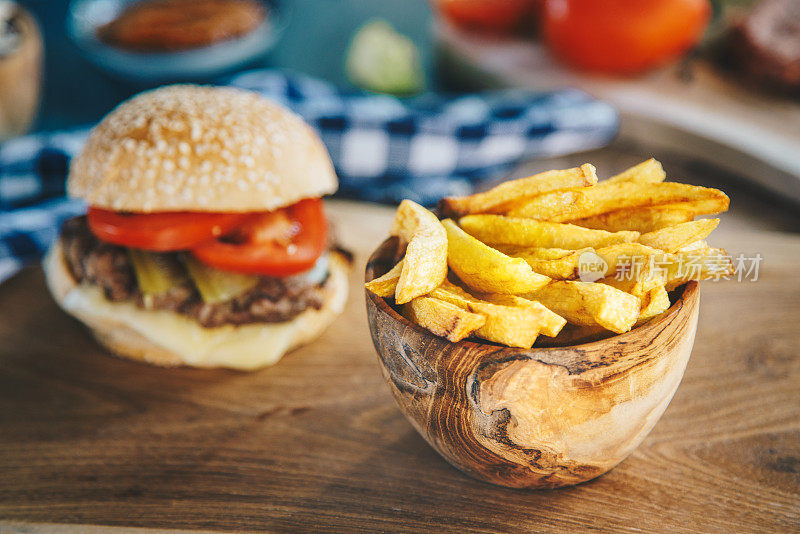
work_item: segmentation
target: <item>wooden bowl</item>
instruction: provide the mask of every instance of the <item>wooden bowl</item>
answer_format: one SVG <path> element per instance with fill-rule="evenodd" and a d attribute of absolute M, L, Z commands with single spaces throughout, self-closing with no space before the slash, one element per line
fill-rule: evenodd
<path fill-rule="evenodd" d="M 607 472 L 628 456 L 639 445 L 663 414 L 682 378 L 693 345 L 699 310 L 699 289 L 695 281 L 678 290 L 672 306 L 663 315 L 627 333 L 585 344 L 556 348 L 517 349 L 490 343 L 463 340 L 454 344 L 408 321 L 383 299 L 366 291 L 367 312 L 372 338 L 387 381 L 399 406 L 419 433 L 453 466 L 479 479 L 499 485 L 521 488 L 552 488 L 585 482 Z M 385 273 L 398 258 L 397 238 L 389 238 L 373 254 L 366 265 L 367 281 Z"/>

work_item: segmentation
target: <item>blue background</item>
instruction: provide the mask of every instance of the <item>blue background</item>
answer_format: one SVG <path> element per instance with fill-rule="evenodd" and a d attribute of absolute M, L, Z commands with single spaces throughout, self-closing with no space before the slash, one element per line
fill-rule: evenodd
<path fill-rule="evenodd" d="M 267 57 L 251 66 L 271 66 L 296 70 L 325 78 L 339 84 L 347 84 L 344 74 L 344 57 L 351 35 L 362 23 L 374 17 L 386 18 L 399 31 L 413 39 L 421 51 L 423 64 L 429 74 L 432 70 L 431 11 L 427 0 L 281 0 L 281 5 L 287 8 L 288 26 L 277 45 Z M 20 0 L 19 3 L 29 9 L 39 21 L 45 40 L 45 75 L 42 104 L 33 131 L 61 129 L 95 122 L 121 101 L 147 87 L 112 78 L 95 68 L 84 59 L 66 35 L 65 20 L 69 5 L 69 0 Z"/>

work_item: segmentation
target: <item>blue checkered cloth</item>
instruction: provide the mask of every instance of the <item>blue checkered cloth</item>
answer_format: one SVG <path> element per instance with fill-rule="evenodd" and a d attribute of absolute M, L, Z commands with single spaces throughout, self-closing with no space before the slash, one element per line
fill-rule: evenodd
<path fill-rule="evenodd" d="M 483 181 L 496 178 L 526 158 L 558 155 L 599 147 L 613 138 L 618 128 L 618 116 L 612 107 L 574 89 L 543 92 L 508 90 L 457 96 L 427 95 L 406 99 L 338 88 L 326 82 L 303 75 L 266 70 L 241 73 L 221 83 L 256 91 L 293 109 L 317 130 L 331 155 L 341 182 L 338 196 L 394 204 L 407 197 L 429 206 L 446 195 L 467 194 Z M 85 211 L 85 206 L 79 201 L 64 199 L 65 181 L 70 157 L 80 150 L 89 132 L 89 127 L 70 131 L 22 137 L 0 145 L 0 281 L 43 254 L 63 220 Z"/>

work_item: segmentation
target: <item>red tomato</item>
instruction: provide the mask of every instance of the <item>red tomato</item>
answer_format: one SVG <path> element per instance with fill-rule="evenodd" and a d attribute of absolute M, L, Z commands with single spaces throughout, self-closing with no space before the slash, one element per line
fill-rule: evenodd
<path fill-rule="evenodd" d="M 251 274 L 274 276 L 286 276 L 299 273 L 311 268 L 327 247 L 328 235 L 328 224 L 323 209 L 321 199 L 306 199 L 284 209 L 264 215 L 247 222 L 233 233 L 232 239 L 224 240 L 216 239 L 202 244 L 192 249 L 192 253 L 202 262 L 218 269 Z"/>
<path fill-rule="evenodd" d="M 226 234 L 247 220 L 250 214 L 234 214 L 191 212 L 174 212 L 125 214 L 103 209 L 90 207 L 88 211 L 88 224 L 92 232 L 101 240 L 118 245 L 156 251 L 169 251 L 189 249 L 200 243 L 211 240 L 218 236 Z"/>
<path fill-rule="evenodd" d="M 534 11 L 541 0 L 438 0 L 436 4 L 441 14 L 453 23 L 461 27 L 496 33 L 507 33 L 519 27 L 521 22 Z"/>
<path fill-rule="evenodd" d="M 680 56 L 698 43 L 711 16 L 711 6 L 709 0 L 547 0 L 544 13 L 543 28 L 546 42 L 556 55 L 579 68 L 613 74 L 634 74 L 648 69 Z"/>

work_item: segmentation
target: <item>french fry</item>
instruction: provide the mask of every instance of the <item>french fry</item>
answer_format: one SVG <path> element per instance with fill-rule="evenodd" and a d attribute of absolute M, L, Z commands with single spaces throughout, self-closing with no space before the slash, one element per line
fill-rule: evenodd
<path fill-rule="evenodd" d="M 705 239 L 701 239 L 687 244 L 676 251 L 679 253 L 686 253 L 707 254 L 711 252 L 711 248 Z"/>
<path fill-rule="evenodd" d="M 614 273 L 620 265 L 637 262 L 641 265 L 646 264 L 649 256 L 662 254 L 657 250 L 638 243 L 621 243 L 597 249 L 588 248 L 575 251 L 563 251 L 568 253 L 556 258 L 546 259 L 538 259 L 539 251 L 531 254 L 522 249 L 508 251 L 509 256 L 524 258 L 534 271 L 553 279 L 566 280 L 582 278 L 582 274 L 587 276 L 598 271 L 600 277 Z M 594 264 L 601 264 L 602 270 L 594 268 Z"/>
<path fill-rule="evenodd" d="M 648 272 L 637 277 L 620 277 L 612 275 L 599 280 L 598 283 L 605 284 L 630 294 L 638 298 L 642 301 L 647 300 L 650 292 L 664 286 L 665 282 L 664 278 L 652 275 Z"/>
<path fill-rule="evenodd" d="M 640 299 L 606 284 L 569 281 L 555 281 L 532 293 L 524 295 L 522 297 L 539 302 L 552 311 L 565 318 L 568 322 L 586 326 L 599 325 L 616 333 L 622 333 L 630 330 L 638 318 L 640 309 Z"/>
<path fill-rule="evenodd" d="M 508 210 L 507 215 L 556 222 L 563 222 L 590 217 L 622 209 L 646 207 L 677 203 L 714 202 L 721 212 L 727 209 L 729 200 L 727 196 L 719 190 L 671 182 L 650 183 L 620 182 L 601 186 L 549 193 L 512 204 Z M 580 194 L 583 198 L 569 198 L 570 193 Z"/>
<path fill-rule="evenodd" d="M 563 280 L 578 278 L 577 268 L 581 254 L 595 251 L 591 248 L 587 248 L 576 250 L 537 248 L 509 247 L 500 249 L 509 256 L 524 259 L 534 271 L 555 280 Z"/>
<path fill-rule="evenodd" d="M 584 250 L 593 250 L 590 248 L 573 250 L 556 248 L 529 247 L 513 246 L 497 246 L 498 250 L 512 257 L 527 257 L 535 261 L 554 260 L 558 260 Z"/>
<path fill-rule="evenodd" d="M 421 206 L 409 200 L 403 200 L 398 208 L 391 232 L 408 243 L 395 294 L 396 304 L 405 304 L 414 298 L 427 294 L 444 280 L 447 274 L 447 234 L 436 216 Z"/>
<path fill-rule="evenodd" d="M 680 224 L 670 227 L 643 234 L 639 237 L 638 242 L 644 245 L 667 252 L 674 252 L 689 244 L 706 238 L 718 225 L 720 221 L 719 219 L 699 219 L 699 220 Z"/>
<path fill-rule="evenodd" d="M 438 218 L 431 212 L 422 206 L 410 200 L 406 199 L 401 202 L 398 207 L 390 230 L 390 235 L 397 236 L 405 243 L 409 243 L 417 231 L 424 228 L 435 227 L 440 223 Z"/>
<path fill-rule="evenodd" d="M 652 232 L 664 228 L 691 221 L 695 218 L 695 213 L 688 205 L 682 208 L 661 206 L 646 208 L 636 208 L 613 211 L 599 215 L 574 220 L 570 223 L 580 226 L 593 229 L 605 230 L 610 232 L 627 231 L 637 231 L 643 233 Z"/>
<path fill-rule="evenodd" d="M 638 278 L 620 279 L 612 276 L 603 279 L 599 282 L 609 285 L 634 296 L 640 299 L 640 314 L 636 324 L 639 325 L 668 309 L 671 304 L 665 287 L 663 278 L 652 276 L 646 273 Z"/>
<path fill-rule="evenodd" d="M 492 337 L 491 340 L 512 339 L 513 334 L 503 333 L 502 323 L 507 317 L 503 309 L 485 307 L 479 300 L 455 285 L 445 281 L 442 287 L 434 290 L 431 294 L 445 301 L 461 303 L 464 310 L 473 309 L 482 310 L 493 322 L 484 334 Z M 485 302 L 506 306 L 513 306 L 531 308 L 536 315 L 536 323 L 542 334 L 552 336 L 557 334 L 566 321 L 540 304 L 535 302 L 509 295 L 491 295 L 491 301 Z M 417 312 L 416 316 L 424 318 L 416 320 L 408 307 L 416 302 L 419 309 L 435 310 L 434 306 L 427 302 L 419 303 L 417 302 L 428 297 L 417 297 L 403 307 L 404 315 L 417 324 L 453 341 L 449 334 L 443 334 L 445 323 L 441 321 L 439 326 L 421 311 Z M 391 270 L 384 275 L 366 284 L 369 290 L 381 297 L 393 297 L 402 264 L 402 260 Z M 473 323 L 464 318 L 458 325 L 452 324 L 452 329 L 458 336 L 459 328 L 466 328 Z M 527 344 L 527 336 L 517 336 L 518 343 Z M 531 322 L 532 318 L 525 314 L 522 319 Z M 440 317 L 446 310 L 440 309 Z"/>
<path fill-rule="evenodd" d="M 668 291 L 689 281 L 701 281 L 731 275 L 734 271 L 732 261 L 725 251 L 720 249 L 708 249 L 708 251 L 692 252 L 683 252 L 675 254 L 663 253 L 637 258 L 638 265 L 633 264 L 625 272 L 617 271 L 616 275 L 604 278 L 600 282 L 642 298 L 657 285 L 665 285 Z"/>
<path fill-rule="evenodd" d="M 523 298 L 515 295 L 485 294 L 479 296 L 484 300 L 491 303 L 506 306 L 529 308 L 536 313 L 540 314 L 539 330 L 541 334 L 550 337 L 556 336 L 566 324 L 566 320 L 560 316 L 543 306 L 541 303 Z"/>
<path fill-rule="evenodd" d="M 508 346 L 530 348 L 542 333 L 541 346 L 569 346 L 622 333 L 663 315 L 671 306 L 670 291 L 687 282 L 733 275 L 733 263 L 723 250 L 711 248 L 705 239 L 719 225 L 719 219 L 694 219 L 698 217 L 728 210 L 729 198 L 719 190 L 666 181 L 660 162 L 650 158 L 599 184 L 592 165 L 549 172 L 502 184 L 486 192 L 459 198 L 444 198 L 439 205 L 440 214 L 454 218 L 441 221 L 432 213 L 408 200 L 401 204 L 391 230 L 405 249 L 405 255 L 389 272 L 365 284 L 368 290 L 382 297 L 393 296 L 406 318 L 454 342 L 471 335 Z"/>
<path fill-rule="evenodd" d="M 661 255 L 660 251 L 639 243 L 622 243 L 601 248 L 596 250 L 595 254 L 605 262 L 607 269 L 607 273 L 613 273 L 623 266 L 628 266 L 635 267 L 636 262 L 642 262 L 649 261 L 650 257 Z M 580 265 L 576 265 L 577 269 L 580 269 Z"/>
<path fill-rule="evenodd" d="M 542 221 L 561 222 L 585 217 L 584 213 L 592 207 L 591 199 L 584 193 L 588 188 L 552 192 L 528 199 L 523 199 L 507 204 L 502 215 L 520 218 L 528 218 Z"/>
<path fill-rule="evenodd" d="M 418 297 L 403 306 L 403 315 L 411 321 L 450 341 L 455 342 L 467 337 L 485 324 L 484 316 L 467 311 L 462 308 L 441 300 L 429 297 Z"/>
<path fill-rule="evenodd" d="M 668 293 L 663 285 L 659 284 L 646 293 L 641 305 L 639 317 L 636 324 L 642 324 L 667 310 L 671 306 Z"/>
<path fill-rule="evenodd" d="M 393 267 L 393 268 L 383 275 L 369 282 L 365 283 L 365 287 L 375 295 L 385 298 L 392 297 L 395 295 L 396 289 L 401 273 L 403 265 L 403 259 Z"/>
<path fill-rule="evenodd" d="M 499 215 L 470 215 L 460 219 L 459 224 L 466 232 L 481 241 L 490 245 L 510 245 L 527 247 L 573 249 L 589 247 L 601 247 L 618 243 L 635 241 L 639 236 L 638 232 L 622 232 L 612 233 L 601 230 L 593 230 L 570 224 L 544 222 L 531 219 L 507 217 Z"/>
<path fill-rule="evenodd" d="M 660 162 L 651 158 L 614 176 L 600 183 L 600 185 L 605 185 L 624 182 L 637 183 L 659 183 L 664 181 L 666 175 Z"/>
<path fill-rule="evenodd" d="M 728 196 L 724 195 L 710 196 L 707 198 L 696 198 L 688 201 L 676 202 L 660 205 L 660 208 L 674 210 L 689 210 L 694 216 L 707 215 L 711 215 L 721 213 L 727 211 L 729 207 L 729 201 Z"/>
<path fill-rule="evenodd" d="M 523 259 L 512 258 L 485 244 L 466 233 L 451 220 L 447 219 L 442 222 L 447 234 L 447 262 L 450 268 L 466 285 L 475 290 L 484 293 L 518 294 L 533 291 L 549 283 L 549 278 L 534 272 Z"/>
<path fill-rule="evenodd" d="M 500 305 L 484 301 L 470 294 L 460 287 L 446 280 L 442 285 L 431 292 L 430 296 L 457 306 L 472 313 L 482 315 L 485 319 L 484 325 L 475 331 L 475 335 L 484 339 L 514 347 L 530 348 L 538 336 L 541 325 L 544 318 L 543 314 L 530 308 Z"/>
<path fill-rule="evenodd" d="M 463 197 L 448 197 L 441 200 L 439 204 L 439 209 L 444 216 L 453 217 L 476 213 L 491 213 L 502 209 L 504 205 L 519 199 L 531 197 L 553 191 L 580 187 L 591 186 L 597 183 L 597 178 L 594 167 L 588 163 L 579 167 L 563 170 L 553 170 L 540 173 L 530 177 L 505 182 L 485 192 Z"/>
<path fill-rule="evenodd" d="M 665 281 L 666 290 L 670 291 L 687 282 L 716 279 L 733 275 L 735 270 L 731 258 L 723 249 L 712 249 L 698 253 L 692 252 L 673 255 L 675 259 L 666 266 L 661 274 Z"/>

